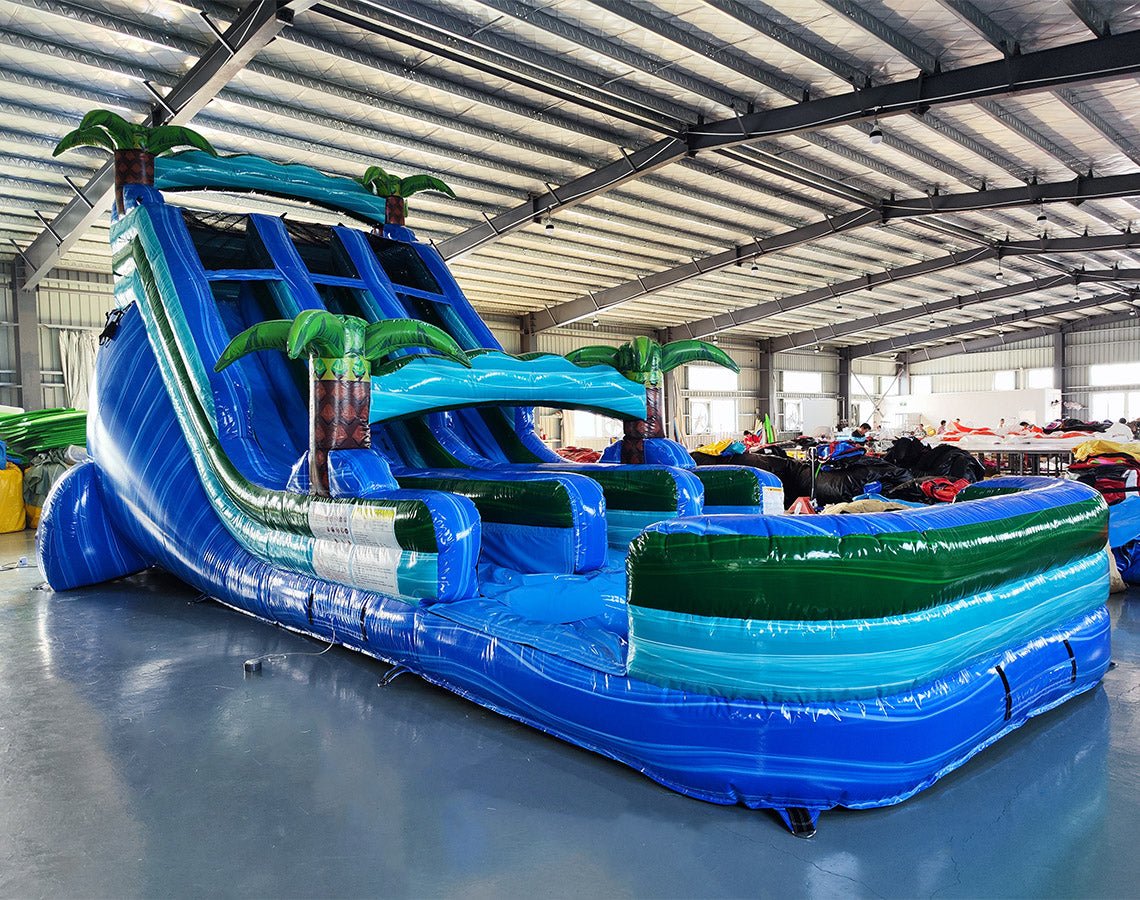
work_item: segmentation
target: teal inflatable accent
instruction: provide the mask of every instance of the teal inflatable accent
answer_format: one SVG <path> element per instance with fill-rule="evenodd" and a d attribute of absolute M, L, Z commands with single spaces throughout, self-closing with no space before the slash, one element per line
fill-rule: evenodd
<path fill-rule="evenodd" d="M 1005 583 L 963 600 L 908 615 L 869 619 L 794 622 L 708 617 L 630 606 L 630 675 L 674 688 L 727 697 L 755 697 L 775 701 L 809 702 L 882 696 L 910 690 L 951 673 L 977 658 L 996 653 L 1021 634 L 1050 629 L 1101 604 L 1108 588 L 1108 555 L 1102 551 L 1041 574 Z"/>
<path fill-rule="evenodd" d="M 155 188 L 168 191 L 215 190 L 237 192 L 254 192 L 294 199 L 311 200 L 331 210 L 344 213 L 369 224 L 383 225 L 385 221 L 385 198 L 376 196 L 351 179 L 329 175 L 302 164 L 277 164 L 253 155 L 215 156 L 195 150 L 155 158 Z"/>
<path fill-rule="evenodd" d="M 372 423 L 448 409 L 482 405 L 535 405 L 586 409 L 622 418 L 643 418 L 646 414 L 646 395 L 643 387 L 604 367 L 582 369 L 560 356 L 551 355 L 525 361 L 498 351 L 473 356 L 470 369 L 434 358 L 414 359 L 389 374 L 372 377 Z"/>

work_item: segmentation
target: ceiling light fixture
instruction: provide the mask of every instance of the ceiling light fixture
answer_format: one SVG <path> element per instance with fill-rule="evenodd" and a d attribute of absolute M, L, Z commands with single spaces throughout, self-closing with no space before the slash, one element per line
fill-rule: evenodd
<path fill-rule="evenodd" d="M 1038 225 L 1043 226 L 1048 222 L 1048 217 L 1043 207 L 1042 206 L 1036 219 Z"/>
<path fill-rule="evenodd" d="M 750 271 L 752 273 L 758 273 L 759 269 L 758 263 L 754 261 L 751 266 Z"/>
<path fill-rule="evenodd" d="M 592 327 L 596 329 L 600 327 L 600 319 L 596 313 L 592 320 Z"/>
<path fill-rule="evenodd" d="M 547 232 L 553 231 L 555 227 L 553 219 L 551 216 L 546 216 L 544 220 L 544 227 Z"/>
<path fill-rule="evenodd" d="M 874 146 L 877 146 L 881 144 L 883 140 L 883 132 L 876 118 L 868 135 L 870 144 Z"/>

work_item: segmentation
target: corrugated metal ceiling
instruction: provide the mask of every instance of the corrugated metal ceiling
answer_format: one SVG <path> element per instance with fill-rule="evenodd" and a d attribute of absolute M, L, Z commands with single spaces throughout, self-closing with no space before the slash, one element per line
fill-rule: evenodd
<path fill-rule="evenodd" d="M 1001 59 L 1000 41 L 1013 40 L 1025 53 L 1094 37 L 1066 3 L 1052 0 L 963 3 L 925 0 L 769 0 L 376 0 L 332 0 L 303 13 L 193 121 L 224 152 L 250 152 L 352 176 L 374 161 L 399 171 L 432 170 L 456 187 L 459 201 L 417 195 L 409 216 L 421 236 L 444 239 L 687 124 L 816 97 L 845 93 L 865 79 L 877 84 L 914 77 L 934 60 L 946 70 Z M 757 167 L 782 160 L 865 194 L 903 198 L 1071 179 L 1076 174 L 1136 173 L 1140 159 L 1140 107 L 1134 78 L 938 108 L 885 121 L 886 141 L 872 147 L 865 122 L 765 140 L 727 154 L 701 154 L 557 213 L 553 232 L 535 222 L 452 262 L 472 301 L 489 316 L 522 315 L 856 208 L 836 192 Z M 0 245 L 25 245 L 72 195 L 64 176 L 81 180 L 103 161 L 94 151 L 49 158 L 52 145 L 94 104 L 140 118 L 153 101 L 142 81 L 168 88 L 214 39 L 200 12 L 225 25 L 235 8 L 222 3 L 163 0 L 0 0 Z M 981 241 L 1120 232 L 1140 216 L 1133 199 L 1052 205 L 1042 227 L 1036 207 L 940 216 L 938 225 L 967 229 L 953 238 L 917 221 L 865 228 L 763 256 L 759 263 L 716 271 L 604 311 L 603 323 L 624 327 L 670 327 L 964 248 Z M 833 298 L 733 329 L 734 340 L 779 336 L 907 307 L 917 313 L 912 320 L 845 335 L 827 343 L 843 346 L 1048 306 L 1065 290 L 1028 294 L 927 316 L 923 304 L 1068 269 L 1140 266 L 1132 250 L 1004 260 L 1002 283 L 991 260 Z M 96 227 L 64 261 L 71 267 L 106 268 L 105 227 Z M 1091 5 L 1119 33 L 1140 27 L 1140 3 Z M 1122 308 L 1119 303 L 1095 310 L 1034 317 L 1026 327 Z M 193 195 L 183 201 L 222 209 L 249 202 Z M 416 44 L 444 39 L 458 50 L 450 59 Z M 1108 298 L 1127 285 L 1097 284 L 1081 290 Z M 370 25 L 362 28 L 328 14 L 338 11 Z"/>

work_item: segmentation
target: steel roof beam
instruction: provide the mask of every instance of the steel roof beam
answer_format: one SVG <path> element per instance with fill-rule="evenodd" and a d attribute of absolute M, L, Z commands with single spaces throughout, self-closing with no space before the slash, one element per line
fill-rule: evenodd
<path fill-rule="evenodd" d="M 816 345 L 842 337 L 927 316 L 961 310 L 969 307 L 1069 285 L 1077 286 L 1084 283 L 1113 283 L 1119 281 L 1140 281 L 1140 269 L 1107 269 L 1094 271 L 1078 270 L 1006 285 L 993 289 L 877 313 L 837 325 L 828 325 L 770 339 L 770 346 L 774 353 Z"/>
<path fill-rule="evenodd" d="M 294 14 L 312 5 L 312 0 L 255 0 L 243 9 L 218 40 L 214 42 L 188 72 L 184 74 L 163 98 L 163 103 L 155 105 L 146 121 L 148 125 L 178 124 L 190 121 L 283 27 L 291 22 Z M 25 264 L 21 288 L 32 289 L 60 260 L 90 226 L 104 214 L 105 207 L 114 190 L 114 164 L 108 161 L 82 188 L 83 197 L 74 197 L 21 254 Z"/>
<path fill-rule="evenodd" d="M 1090 31 L 1099 37 L 1108 36 L 1111 32 L 1110 22 L 1107 17 L 1089 0 L 1063 0 L 1066 4 Z"/>
<path fill-rule="evenodd" d="M 421 111 L 386 100 L 386 108 L 436 125 L 519 147 L 587 167 L 598 162 L 566 151 L 558 151 L 440 115 Z M 196 43 L 128 23 L 57 0 L 34 0 L 37 6 L 58 15 L 78 17 L 82 21 L 150 40 L 188 53 L 200 50 Z M 0 40 L 29 49 L 43 50 L 73 61 L 98 64 L 111 71 L 136 76 L 140 70 L 112 58 L 91 53 L 80 53 L 64 46 L 16 32 L 0 32 Z M 376 132 L 354 123 L 317 115 L 232 90 L 220 92 L 222 98 L 262 111 L 368 135 Z M 387 143 L 419 149 L 426 148 L 429 153 L 523 176 L 535 181 L 544 180 L 540 172 L 515 165 L 478 158 L 460 149 L 403 138 L 396 134 L 386 134 L 381 137 Z M 253 62 L 248 67 L 250 71 L 358 102 L 377 102 L 381 98 L 274 66 Z M 727 209 L 770 219 L 785 225 L 794 223 L 791 217 L 764 211 L 717 195 L 703 195 L 683 185 L 655 178 L 645 182 L 671 193 L 704 200 Z M 789 198 L 697 160 L 683 160 L 687 167 L 762 195 L 793 200 L 821 212 L 830 212 L 822 205 L 806 197 Z M 331 53 L 338 52 L 355 61 L 372 57 L 300 34 L 296 29 L 285 29 L 285 39 Z M 651 204 L 626 192 L 614 192 L 615 199 L 646 208 Z M 169 80 L 161 72 L 143 70 L 155 83 L 162 84 Z M 241 134 L 243 127 L 230 122 L 220 128 Z M 858 192 L 843 190 L 845 200 L 858 199 Z M 518 196 L 519 191 L 500 190 L 499 193 Z M 12 71 L 0 68 L 1 75 Z"/>
<path fill-rule="evenodd" d="M 938 72 L 940 65 L 939 60 L 931 53 L 875 17 L 860 4 L 847 0 L 822 0 L 881 41 L 894 49 L 926 73 Z M 1062 162 L 1074 172 L 1084 173 L 1087 169 L 1054 142 L 989 99 L 978 102 L 978 106 L 997 121 L 1018 133 L 1027 140 Z M 967 0 L 939 0 L 948 8 L 969 24 L 1007 57 L 1012 57 L 1018 49 L 1016 39 Z M 996 153 L 988 152 L 983 156 L 1024 180 L 1023 167 L 1010 161 L 1003 161 Z M 934 117 L 926 116 L 926 123 L 937 130 L 944 130 Z M 1113 226 L 1117 224 L 1090 210 L 1094 217 Z M 962 143 L 958 137 L 947 132 L 947 136 Z"/>
<path fill-rule="evenodd" d="M 730 47 L 719 46 L 625 0 L 590 0 L 593 4 L 692 53 L 696 53 L 751 80 L 795 102 L 800 102 L 809 95 L 809 86 L 789 79 L 782 74 L 734 52 Z M 855 70 L 845 63 L 766 19 L 753 10 L 736 5 L 722 6 L 720 0 L 705 0 L 747 25 L 770 35 L 782 35 L 782 41 L 797 52 L 809 57 L 845 78 Z M 922 190 L 931 188 L 929 182 L 908 179 L 905 174 L 872 155 L 858 151 L 823 134 L 804 134 L 803 139 L 823 149 Z M 884 141 L 886 145 L 945 172 L 974 188 L 981 188 L 981 180 L 916 146 L 891 135 L 886 135 Z M 870 86 L 869 79 L 857 77 L 853 80 L 857 88 Z M 865 134 L 871 127 L 850 123 Z"/>
<path fill-rule="evenodd" d="M 531 314 L 527 330 L 534 333 L 561 326 L 711 272 L 764 255 L 874 224 L 925 216 L 992 209 L 1046 202 L 1084 202 L 1090 199 L 1140 195 L 1140 173 L 1118 176 L 1078 178 L 1068 182 L 1029 185 L 1022 187 L 934 196 L 920 199 L 884 202 L 879 209 L 861 210 L 845 213 L 705 257 L 662 271 L 646 275 Z M 729 328 L 736 324 L 728 312 Z"/>
<path fill-rule="evenodd" d="M 1059 325 L 1046 325 L 1005 334 L 1001 334 L 914 351 L 907 354 L 908 364 L 936 360 L 948 357 L 981 352 L 997 349 L 1034 339 L 1059 334 L 1067 334 L 1086 331 L 1123 322 L 1136 321 L 1136 310 L 1123 310 Z"/>
<path fill-rule="evenodd" d="M 681 136 L 665 138 L 547 192 L 528 203 L 505 212 L 439 244 L 445 259 L 467 252 L 531 222 L 546 212 L 575 205 L 614 187 L 642 177 L 691 153 L 740 145 L 762 137 L 794 133 L 846 122 L 907 113 L 913 109 L 1117 76 L 1140 71 L 1140 31 L 1031 53 L 1008 60 L 968 67 L 749 114 L 700 126 Z"/>
<path fill-rule="evenodd" d="M 333 146 L 308 142 L 202 114 L 196 120 L 200 126 L 215 128 L 230 136 L 240 136 L 298 150 L 310 149 L 322 155 L 363 165 L 372 161 L 367 155 Z M 368 136 L 373 133 L 352 122 L 327 115 L 323 117 L 297 109 L 260 101 L 230 90 L 224 90 L 218 96 L 252 108 L 284 116 L 289 115 L 302 121 Z M 626 227 L 636 226 L 674 239 L 684 233 L 682 226 L 639 220 L 633 216 L 591 209 L 587 216 Z M 70 115 L 0 101 L 0 109 L 70 127 L 74 122 Z M 512 197 L 519 197 L 523 192 L 495 184 L 475 181 L 464 177 L 448 178 L 451 184 Z M 663 208 L 625 192 L 613 192 L 614 199 L 641 209 L 659 210 Z M 587 225 L 562 226 L 568 231 L 601 240 L 611 237 L 606 231 Z M 623 236 L 625 242 L 663 249 L 676 249 L 676 244 L 664 245 Z M 727 231 L 738 231 L 739 223 L 720 218 L 707 219 Z M 780 224 L 794 224 L 795 220 L 783 214 L 768 213 L 764 217 Z M 52 138 L 23 135 L 46 149 L 54 145 Z M 758 213 L 745 206 L 710 198 L 708 202 L 728 204 L 739 212 Z M 845 260 L 859 260 L 857 255 L 837 250 L 830 255 Z M 0 66 L 0 82 L 6 81 L 13 72 Z M 40 86 L 53 91 L 57 86 L 54 81 L 41 80 Z M 686 191 L 684 195 L 705 200 L 697 191 Z M 673 207 L 664 207 L 670 215 L 680 215 L 681 211 Z M 414 146 L 415 141 L 397 140 L 398 145 Z M 470 226 L 470 220 L 457 220 L 460 227 Z M 87 99 L 101 100 L 94 92 L 84 92 L 93 95 Z M 392 136 L 384 135 L 381 140 L 392 141 Z M 101 159 L 102 154 L 93 154 Z"/>
<path fill-rule="evenodd" d="M 1020 329 L 1012 333 L 1005 333 L 963 341 L 959 341 L 936 347 L 911 352 L 907 354 L 907 364 L 937 360 L 943 358 L 998 349 L 1058 333 L 1062 329 L 1047 325 L 1024 329 Z"/>
<path fill-rule="evenodd" d="M 672 66 L 653 59 L 545 12 L 514 0 L 478 0 L 481 4 L 631 67 L 652 77 L 733 110 L 744 107 L 745 103 L 738 97 L 725 91 L 718 86 L 697 78 Z M 745 148 L 762 159 L 730 151 L 717 151 L 737 162 L 741 162 L 802 185 L 849 201 L 860 202 L 866 195 L 864 190 L 852 187 L 853 178 L 818 161 L 775 145 L 761 142 Z M 693 159 L 684 159 L 679 163 L 704 173 L 724 177 L 710 166 Z M 828 149 L 835 153 L 838 146 L 828 141 Z M 865 79 L 860 73 L 854 82 L 862 84 Z M 807 47 L 814 46 L 805 41 L 800 42 Z M 750 188 L 754 190 L 758 187 L 751 183 Z M 757 20 L 767 21 L 757 15 Z"/>
<path fill-rule="evenodd" d="M 1074 91 L 1067 89 L 1059 89 L 1056 94 L 1063 104 L 1087 124 L 1102 135 L 1112 144 L 1116 147 L 1133 163 L 1140 167 L 1140 150 L 1127 138 L 1086 102 L 1080 99 Z"/>
<path fill-rule="evenodd" d="M 625 120 L 669 137 L 680 133 L 683 123 L 696 116 L 691 110 L 672 104 L 676 111 L 666 115 L 667 122 L 646 113 L 662 106 L 644 93 L 612 80 L 603 83 L 604 92 L 591 82 L 603 77 L 567 61 L 501 38 L 488 31 L 479 31 L 477 42 L 464 23 L 437 9 L 428 10 L 404 0 L 394 0 L 382 7 L 337 0 L 345 12 L 323 4 L 317 11 L 336 19 L 436 53 L 457 62 L 539 90 L 548 85 L 546 92 L 565 101 L 593 108 L 595 95 L 613 94 L 621 100 L 633 99 L 622 107 L 637 111 L 636 117 Z M 797 154 L 786 154 L 784 159 L 757 161 L 734 156 L 732 161 L 745 163 L 847 201 L 856 200 L 849 185 L 810 178 L 804 172 L 820 173 L 821 165 Z M 810 197 L 766 190 L 762 183 L 735 178 L 702 161 L 678 157 L 677 161 L 698 172 L 742 186 L 748 190 L 826 212 L 822 204 Z M 675 78 L 660 66 L 621 47 L 605 54 L 690 90 L 701 83 L 687 75 Z M 534 20 L 536 25 L 569 40 L 581 37 L 580 31 L 550 16 Z M 710 88 L 704 92 L 717 102 L 734 108 L 734 101 L 725 92 Z M 852 152 L 834 142 L 821 139 L 820 144 L 833 152 Z M 565 93 L 576 88 L 589 94 L 574 100 Z M 582 161 L 586 168 L 597 168 L 605 164 L 598 160 Z M 503 9 L 522 15 L 516 4 L 503 3 Z M 662 182 L 653 185 L 667 191 L 680 187 Z M 311 39 L 291 33 L 289 38 L 311 44 Z M 873 159 L 860 155 L 861 164 L 875 166 Z M 608 140 L 620 147 L 625 142 L 614 136 Z M 590 135 L 590 128 L 583 126 L 576 130 Z M 900 173 L 889 171 L 897 179 Z"/>
<path fill-rule="evenodd" d="M 756 10 L 745 6 L 737 0 L 703 0 L 706 4 L 777 41 L 790 49 L 856 86 L 870 85 L 872 80 L 869 74 L 858 69 L 822 47 L 808 41 Z M 916 120 L 985 160 L 1024 180 L 1028 174 L 1021 165 L 1003 156 L 962 131 L 952 124 L 927 113 L 916 111 L 911 114 Z M 901 141 L 888 134 L 883 136 L 886 144 L 972 187 L 982 187 L 981 179 L 956 167 L 948 160 L 930 153 L 913 144 Z"/>
<path fill-rule="evenodd" d="M 1089 167 L 1047 136 L 988 99 L 978 104 L 981 109 L 1075 172 L 1089 171 Z M 958 15 L 1007 57 L 1020 51 L 1016 38 L 969 0 L 939 0 L 943 5 Z M 1128 155 L 1128 142 L 1122 138 L 1118 143 L 1119 133 L 1098 115 L 1075 97 L 1071 91 L 1053 91 L 1062 102 L 1107 139 Z M 1084 0 L 1065 0 L 1070 7 L 1094 34 L 1105 38 L 1111 33 L 1106 20 L 1099 16 L 1091 3 Z M 1091 213 L 1101 221 L 1114 224 L 1111 220 L 1098 213 Z"/>
<path fill-rule="evenodd" d="M 737 327 L 817 303 L 829 299 L 833 299 L 862 290 L 870 290 L 876 287 L 984 260 L 997 258 L 998 251 L 991 247 L 981 247 L 898 267 L 810 290 L 799 294 L 765 302 L 743 309 L 710 317 L 668 329 L 668 341 L 689 338 L 705 338 L 730 328 Z"/>
<path fill-rule="evenodd" d="M 1066 312 L 1076 312 L 1113 303 L 1134 302 L 1138 297 L 1137 291 L 1085 297 L 1077 302 L 1064 301 L 1050 305 L 974 320 L 897 336 L 846 348 L 847 352 L 854 358 L 886 354 L 899 351 L 918 344 L 933 342 L 1011 324 Z"/>

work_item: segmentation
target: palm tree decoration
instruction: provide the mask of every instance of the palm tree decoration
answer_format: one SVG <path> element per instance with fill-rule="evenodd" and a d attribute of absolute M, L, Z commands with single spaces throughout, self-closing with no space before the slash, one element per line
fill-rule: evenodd
<path fill-rule="evenodd" d="M 448 185 L 438 178 L 425 174 L 410 175 L 402 178 L 388 173 L 379 166 L 370 166 L 362 177 L 356 180 L 371 193 L 386 198 L 385 217 L 386 224 L 405 225 L 406 199 L 415 194 L 424 191 L 432 191 L 444 194 L 454 199 L 456 195 Z"/>
<path fill-rule="evenodd" d="M 216 152 L 207 139 L 191 129 L 181 126 L 170 125 L 150 126 L 129 122 L 119 115 L 106 109 L 95 109 L 84 115 L 79 127 L 61 138 L 53 153 L 53 157 L 76 147 L 87 146 L 109 150 L 114 154 L 115 172 L 116 208 L 120 214 L 124 214 L 123 186 L 127 184 L 153 185 L 154 181 L 154 157 L 182 146 L 188 146 L 216 156 Z"/>
<path fill-rule="evenodd" d="M 468 368 L 471 364 L 462 350 L 446 332 L 428 323 L 410 319 L 392 319 L 369 324 L 356 317 L 335 315 L 324 310 L 305 310 L 292 320 L 270 320 L 256 324 L 236 336 L 223 351 L 214 368 L 219 371 L 252 352 L 267 350 L 285 351 L 291 359 L 308 357 L 310 376 L 310 491 L 317 496 L 329 496 L 328 451 L 370 448 L 370 406 L 372 363 L 378 364 L 376 375 L 387 374 L 418 355 L 392 357 L 396 352 L 417 348 L 427 348 Z"/>
<path fill-rule="evenodd" d="M 625 378 L 643 385 L 646 391 L 647 418 L 643 420 L 627 420 L 624 424 L 624 435 L 621 448 L 621 462 L 628 464 L 645 463 L 644 442 L 646 438 L 664 438 L 663 374 L 691 362 L 702 361 L 714 363 L 739 373 L 739 367 L 725 352 L 712 344 L 697 340 L 683 340 L 663 345 L 647 337 L 639 337 L 616 348 L 602 345 L 582 347 L 566 354 L 567 359 L 579 366 L 607 365 L 619 371 Z"/>

